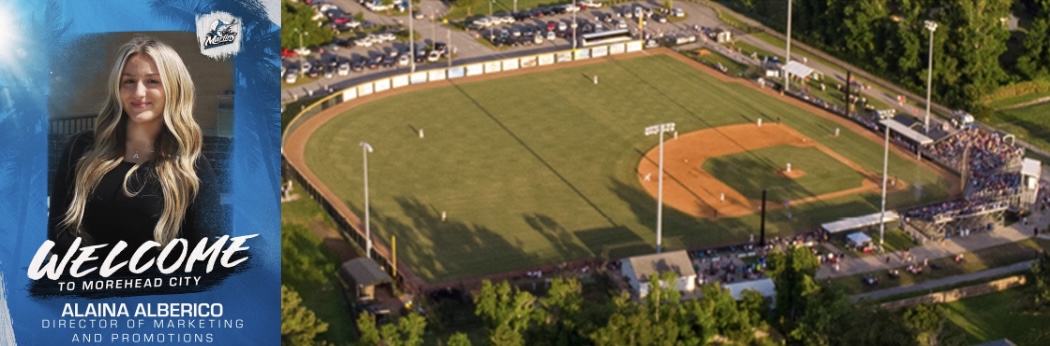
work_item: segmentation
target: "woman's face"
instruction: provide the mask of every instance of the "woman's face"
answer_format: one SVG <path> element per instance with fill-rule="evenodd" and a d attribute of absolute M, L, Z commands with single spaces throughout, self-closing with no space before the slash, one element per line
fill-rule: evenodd
<path fill-rule="evenodd" d="M 145 124 L 163 121 L 163 112 L 165 101 L 165 93 L 156 64 L 152 58 L 143 54 L 136 54 L 129 58 L 124 67 L 120 81 L 120 96 L 124 111 L 132 123 Z"/>

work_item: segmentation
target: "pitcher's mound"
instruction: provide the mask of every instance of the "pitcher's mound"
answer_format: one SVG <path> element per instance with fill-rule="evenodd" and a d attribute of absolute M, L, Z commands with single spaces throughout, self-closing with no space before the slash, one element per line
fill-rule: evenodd
<path fill-rule="evenodd" d="M 788 178 L 792 179 L 796 179 L 806 175 L 804 174 L 807 174 L 802 170 L 795 168 L 794 168 L 789 172 L 783 169 L 779 170 L 778 173 Z"/>

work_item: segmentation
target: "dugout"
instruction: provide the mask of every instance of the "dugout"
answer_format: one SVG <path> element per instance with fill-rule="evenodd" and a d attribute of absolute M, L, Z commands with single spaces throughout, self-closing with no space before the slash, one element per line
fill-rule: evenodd
<path fill-rule="evenodd" d="M 935 141 L 934 140 L 922 133 L 912 129 L 912 128 L 894 119 L 884 119 L 878 122 L 882 127 L 883 132 L 888 127 L 891 131 L 891 137 L 898 140 L 903 141 L 917 148 L 931 144 Z"/>
<path fill-rule="evenodd" d="M 352 285 L 355 300 L 369 301 L 375 299 L 375 288 L 380 285 L 385 284 L 392 284 L 393 280 L 387 273 L 383 271 L 375 261 L 369 258 L 361 257 L 343 263 L 340 272 L 342 278 L 348 283 Z"/>
<path fill-rule="evenodd" d="M 830 234 L 837 234 L 852 230 L 879 225 L 879 218 L 881 213 L 874 213 L 872 214 L 841 219 L 837 221 L 822 224 L 821 229 Z M 897 221 L 899 220 L 899 215 L 893 211 L 886 211 L 883 223 L 887 223 Z"/>

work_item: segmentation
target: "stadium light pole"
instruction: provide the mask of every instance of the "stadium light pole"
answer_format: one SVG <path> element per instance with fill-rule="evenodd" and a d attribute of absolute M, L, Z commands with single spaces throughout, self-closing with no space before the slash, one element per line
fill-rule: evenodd
<path fill-rule="evenodd" d="M 936 22 L 927 19 L 924 23 L 926 29 L 930 31 L 929 48 L 929 53 L 927 85 L 927 92 L 926 109 L 923 129 L 925 133 L 929 133 L 929 123 L 931 104 L 932 78 L 932 73 L 933 41 L 934 33 L 938 26 Z"/>
<path fill-rule="evenodd" d="M 792 0 L 789 0 L 788 3 L 787 19 L 786 40 L 786 54 L 785 61 L 782 63 L 786 66 L 791 60 L 791 44 L 792 10 Z M 784 71 L 784 90 L 785 92 L 789 90 L 789 85 L 790 81 L 789 76 L 786 69 Z"/>
<path fill-rule="evenodd" d="M 364 193 L 365 199 L 364 206 L 364 222 L 366 234 L 366 257 L 371 258 L 372 242 L 370 234 L 369 209 L 368 175 L 368 153 L 373 152 L 373 147 L 366 142 L 360 142 L 363 151 Z"/>
<path fill-rule="evenodd" d="M 305 33 L 298 28 L 292 29 L 298 34 L 299 38 L 299 48 L 300 52 L 297 52 L 299 57 L 299 72 L 300 78 L 305 72 L 303 66 L 303 58 L 301 53 L 303 49 L 303 36 L 304 34 L 308 35 L 308 32 Z"/>
<path fill-rule="evenodd" d="M 656 231 L 657 229 L 656 247 L 657 253 L 661 253 L 662 247 L 662 210 L 663 164 L 663 146 L 664 138 L 663 134 L 666 132 L 673 132 L 675 129 L 675 122 L 669 122 L 646 127 L 645 132 L 646 136 L 655 135 L 659 135 L 660 139 L 659 146 L 658 177 L 658 194 L 657 217 Z"/>
<path fill-rule="evenodd" d="M 414 28 L 413 22 L 414 24 L 413 8 L 412 10 L 413 5 L 411 0 L 407 0 L 408 2 L 409 14 L 409 42 L 410 50 L 409 48 L 410 58 L 410 72 L 414 73 L 416 69 L 415 60 L 416 56 L 415 55 Z"/>
<path fill-rule="evenodd" d="M 888 152 L 889 144 L 890 128 L 887 123 L 885 131 L 884 155 L 882 185 L 880 221 L 879 219 L 880 231 L 879 246 L 880 252 L 883 248 L 885 225 L 886 202 L 888 169 Z"/>
<path fill-rule="evenodd" d="M 570 26 L 572 33 L 572 43 L 573 59 L 575 59 L 575 52 L 577 48 L 577 24 L 576 11 L 572 11 L 572 22 Z M 573 7 L 576 7 L 576 2 L 577 1 L 573 0 Z"/>

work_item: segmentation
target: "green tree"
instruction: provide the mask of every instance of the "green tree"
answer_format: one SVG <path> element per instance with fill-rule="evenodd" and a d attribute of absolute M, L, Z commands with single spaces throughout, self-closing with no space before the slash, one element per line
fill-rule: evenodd
<path fill-rule="evenodd" d="M 318 256 L 318 246 L 306 236 L 311 232 L 305 227 L 298 224 L 283 224 L 281 235 L 282 239 L 281 248 L 282 281 L 300 289 L 325 285 L 329 284 L 329 273 L 335 272 L 334 265 L 323 256 Z"/>
<path fill-rule="evenodd" d="M 749 325 L 754 326 L 759 326 L 766 315 L 768 311 L 769 306 L 764 297 L 757 291 L 749 289 L 742 292 L 740 301 L 738 303 L 738 308 L 740 312 L 746 320 Z"/>
<path fill-rule="evenodd" d="M 326 332 L 328 328 L 328 324 L 324 322 L 314 314 L 314 312 L 301 305 L 302 300 L 298 293 L 292 289 L 282 285 L 281 288 L 282 312 L 281 327 L 282 343 L 297 345 L 305 345 L 324 344 L 316 340 L 317 336 Z"/>
<path fill-rule="evenodd" d="M 1044 251 L 1033 265 L 1031 270 L 1035 283 L 1035 291 L 1033 295 L 1033 305 L 1035 309 L 1042 310 L 1050 309 L 1050 254 Z"/>
<path fill-rule="evenodd" d="M 302 46 L 307 47 L 316 46 L 332 42 L 333 32 L 326 27 L 320 22 L 312 19 L 317 12 L 308 5 L 299 3 L 293 3 L 286 0 L 282 0 L 281 28 L 281 47 L 288 49 L 300 48 L 300 38 Z"/>
<path fill-rule="evenodd" d="M 360 345 L 367 346 L 376 346 L 380 344 L 381 338 L 379 329 L 377 329 L 375 316 L 366 312 L 362 312 L 357 319 L 356 323 L 360 337 L 358 341 Z"/>
<path fill-rule="evenodd" d="M 562 345 L 573 345 L 583 343 L 582 336 L 578 333 L 577 328 L 583 302 L 581 282 L 574 278 L 555 278 L 550 281 L 550 288 L 545 296 L 539 300 L 539 305 L 545 312 L 546 319 L 538 332 L 537 341 L 544 343 Z"/>
<path fill-rule="evenodd" d="M 471 342 L 466 333 L 458 332 L 449 337 L 447 342 L 447 346 L 472 346 Z"/>
<path fill-rule="evenodd" d="M 942 305 L 923 304 L 904 311 L 902 324 L 907 331 L 911 333 L 912 341 L 917 345 L 925 346 L 944 345 L 961 345 L 965 340 L 965 335 L 949 321 Z"/>
<path fill-rule="evenodd" d="M 494 284 L 485 279 L 482 283 L 481 293 L 474 300 L 476 305 L 475 313 L 484 320 L 489 327 L 493 337 L 498 337 L 509 342 L 515 340 L 522 339 L 525 331 L 535 322 L 545 320 L 544 311 L 536 308 L 538 302 L 537 298 L 528 292 L 515 289 L 506 281 Z M 511 332 L 519 335 L 516 337 L 509 337 Z"/>
<path fill-rule="evenodd" d="M 819 267 L 816 256 L 812 254 L 808 248 L 802 247 L 791 247 L 785 252 L 772 252 L 769 256 L 769 273 L 776 286 L 776 300 L 775 317 L 783 330 L 793 330 L 796 322 L 804 313 L 809 303 L 808 298 L 818 292 L 820 287 L 813 279 Z"/>
<path fill-rule="evenodd" d="M 680 315 L 684 312 L 680 303 L 681 294 L 675 288 L 676 275 L 672 272 L 665 272 L 658 280 L 650 280 L 648 295 L 643 299 L 641 304 L 637 304 L 631 301 L 629 295 L 625 294 L 614 298 L 615 311 L 609 318 L 606 324 L 590 334 L 591 340 L 597 345 L 675 345 L 681 336 L 682 328 L 680 324 L 683 320 Z M 667 284 L 662 286 L 661 281 Z"/>
<path fill-rule="evenodd" d="M 941 18 L 943 22 L 937 31 L 944 30 L 948 33 L 948 40 L 943 51 L 937 51 L 949 61 L 954 59 L 958 61 L 958 67 L 950 70 L 951 66 L 941 66 L 935 70 L 949 75 L 957 73 L 959 78 L 935 78 L 934 83 L 939 85 L 945 102 L 954 107 L 965 107 L 976 105 L 981 96 L 996 89 L 1000 85 L 1007 80 L 1007 75 L 999 63 L 999 58 L 1007 49 L 1006 44 L 1009 34 L 1004 20 L 1008 18 L 1012 0 L 986 0 L 984 1 L 946 1 L 942 7 Z"/>
<path fill-rule="evenodd" d="M 1033 79 L 1050 77 L 1050 0 L 1033 0 L 1031 13 L 1035 13 L 1032 23 L 1028 29 L 1026 37 L 1024 41 L 1024 53 L 1018 60 L 1018 68 L 1029 77 Z"/>
<path fill-rule="evenodd" d="M 388 323 L 377 329 L 375 316 L 367 312 L 362 312 L 359 316 L 357 323 L 358 330 L 361 336 L 359 340 L 360 344 L 366 346 L 417 346 L 423 343 L 423 335 L 426 328 L 426 320 L 421 316 L 415 313 L 409 313 L 408 315 L 400 317 L 396 323 Z"/>

